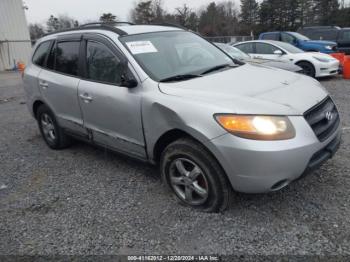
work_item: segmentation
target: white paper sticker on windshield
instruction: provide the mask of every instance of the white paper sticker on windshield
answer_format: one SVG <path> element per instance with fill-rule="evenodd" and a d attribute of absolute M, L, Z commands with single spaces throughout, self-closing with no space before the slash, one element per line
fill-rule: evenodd
<path fill-rule="evenodd" d="M 158 51 L 152 43 L 153 42 L 147 41 L 136 41 L 134 42 L 128 42 L 126 43 L 131 52 L 135 55 L 139 54 L 148 53 L 154 53 L 158 52 Z"/>

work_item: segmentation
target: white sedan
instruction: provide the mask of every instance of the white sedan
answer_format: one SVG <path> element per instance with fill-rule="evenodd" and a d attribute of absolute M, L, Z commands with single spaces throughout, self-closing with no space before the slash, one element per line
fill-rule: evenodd
<path fill-rule="evenodd" d="M 268 40 L 258 40 L 254 41 L 241 42 L 233 45 L 233 46 L 248 54 L 252 57 L 258 59 L 272 59 L 285 62 L 291 63 L 300 66 L 303 70 L 305 74 L 314 77 L 323 77 L 335 75 L 339 73 L 339 69 L 340 64 L 338 60 L 329 55 L 321 53 L 315 52 L 306 52 L 291 45 L 287 43 L 283 42 Z"/>

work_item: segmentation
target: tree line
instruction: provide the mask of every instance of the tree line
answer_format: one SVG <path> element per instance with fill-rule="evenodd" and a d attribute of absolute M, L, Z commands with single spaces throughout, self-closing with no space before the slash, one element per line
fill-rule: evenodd
<path fill-rule="evenodd" d="M 198 9 L 193 9 L 187 4 L 180 6 L 169 12 L 164 6 L 162 0 L 139 0 L 135 5 L 130 12 L 130 21 L 139 24 L 148 24 L 171 23 L 180 25 L 189 29 L 200 33 L 205 36 L 258 35 L 261 31 L 282 30 L 294 31 L 303 26 L 310 26 L 337 25 L 343 27 L 350 27 L 350 6 L 346 4 L 345 0 L 264 0 L 260 1 L 254 0 L 242 0 L 239 6 L 234 1 L 226 0 L 218 2 L 212 2 Z M 79 26 L 79 22 L 68 16 L 60 16 L 56 17 L 52 15 L 47 20 L 46 25 L 36 24 L 30 24 L 31 39 L 39 39 L 45 33 Z M 118 17 L 112 13 L 105 13 L 101 15 L 99 20 L 103 22 L 113 22 L 120 21 Z"/>

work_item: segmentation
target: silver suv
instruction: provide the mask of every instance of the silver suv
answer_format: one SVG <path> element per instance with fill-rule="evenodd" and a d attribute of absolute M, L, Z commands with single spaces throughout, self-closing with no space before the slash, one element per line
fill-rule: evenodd
<path fill-rule="evenodd" d="M 76 29 L 47 35 L 36 43 L 31 63 L 25 69 L 24 80 L 29 110 L 38 123 L 41 134 L 49 147 L 53 149 L 61 149 L 67 147 L 73 137 L 158 165 L 164 181 L 180 201 L 190 206 L 209 212 L 219 212 L 227 207 L 233 191 L 259 193 L 280 190 L 332 157 L 339 147 L 341 135 L 340 118 L 336 107 L 326 91 L 316 80 L 302 75 L 259 65 L 244 64 L 233 59 L 223 51 L 194 33 L 171 26 L 139 25 L 118 24 L 110 25 L 96 23 L 83 26 Z"/>

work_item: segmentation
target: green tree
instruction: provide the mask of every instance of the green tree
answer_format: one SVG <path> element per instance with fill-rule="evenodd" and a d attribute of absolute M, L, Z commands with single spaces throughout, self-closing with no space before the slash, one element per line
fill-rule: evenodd
<path fill-rule="evenodd" d="M 140 1 L 132 11 L 131 15 L 132 21 L 138 24 L 149 24 L 154 22 L 155 18 L 155 14 L 153 8 L 153 4 L 152 0 L 147 0 L 149 1 Z"/>
<path fill-rule="evenodd" d="M 117 20 L 117 16 L 111 13 L 104 13 L 100 16 L 99 20 L 100 22 L 109 23 L 116 22 Z"/>
<path fill-rule="evenodd" d="M 259 5 L 257 1 L 255 0 L 241 0 L 241 14 L 240 12 L 241 23 L 246 26 L 249 27 L 255 26 L 258 22 L 259 18 Z"/>
<path fill-rule="evenodd" d="M 340 6 L 338 0 L 314 0 L 315 4 L 315 8 L 316 22 L 319 25 L 331 25 L 333 24 L 335 20 L 335 16 Z"/>

